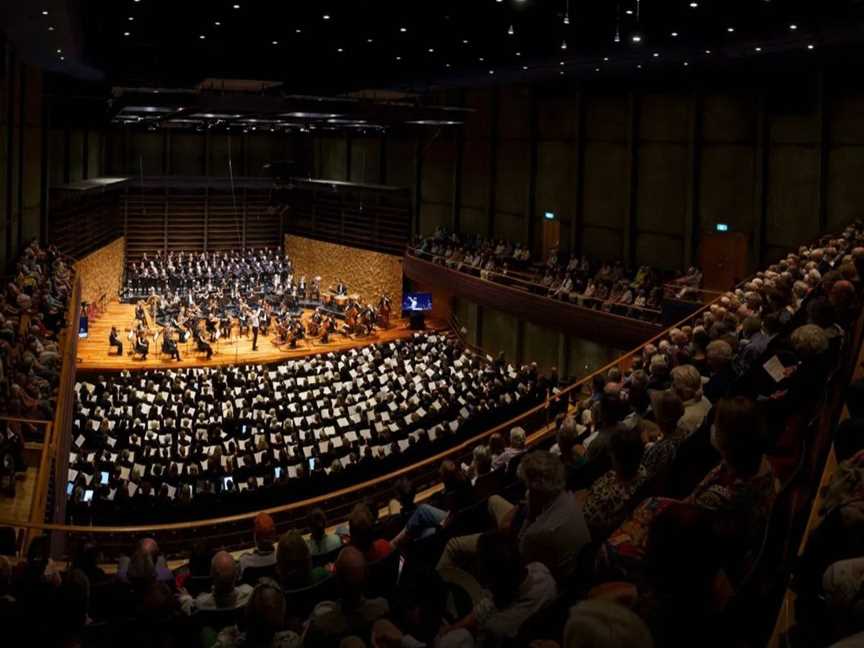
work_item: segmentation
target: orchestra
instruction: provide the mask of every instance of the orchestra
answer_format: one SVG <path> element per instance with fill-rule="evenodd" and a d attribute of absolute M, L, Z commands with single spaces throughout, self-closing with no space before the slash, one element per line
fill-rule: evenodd
<path fill-rule="evenodd" d="M 155 343 L 162 334 L 161 353 L 180 361 L 179 344 L 194 343 L 196 351 L 210 359 L 220 341 L 235 343 L 240 337 L 251 338 L 253 352 L 258 350 L 259 336 L 271 337 L 274 346 L 294 349 L 304 340 L 327 344 L 336 333 L 346 337 L 367 337 L 373 335 L 375 328 L 385 329 L 390 327 L 391 301 L 389 296 L 381 295 L 376 303 L 364 303 L 357 294 L 351 294 L 347 285 L 340 277 L 330 288 L 322 290 L 320 276 L 294 275 L 292 262 L 278 251 L 266 249 L 228 252 L 170 252 L 144 256 L 141 261 L 128 265 L 124 296 L 135 303 L 135 319 L 128 330 L 134 353 L 147 357 L 151 336 Z M 122 356 L 122 343 L 114 330 L 109 338 L 109 346 Z M 304 325 L 302 316 L 304 309 L 315 309 Z M 154 336 L 149 329 L 152 324 L 160 329 Z"/>

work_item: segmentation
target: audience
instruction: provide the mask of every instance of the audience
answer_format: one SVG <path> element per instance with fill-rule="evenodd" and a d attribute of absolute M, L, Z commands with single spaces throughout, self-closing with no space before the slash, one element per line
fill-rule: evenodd
<path fill-rule="evenodd" d="M 489 363 L 445 336 L 419 334 L 410 340 L 376 345 L 271 365 L 136 372 L 123 372 L 111 379 L 99 376 L 76 384 L 77 401 L 69 463 L 68 518 L 75 522 L 133 520 L 139 523 L 184 514 L 203 517 L 259 508 L 370 478 L 477 432 L 536 403 L 541 397 L 535 368 Z M 511 434 L 512 447 L 504 451 L 508 461 L 524 447 L 524 431 Z"/>
<path fill-rule="evenodd" d="M 316 508 L 309 513 L 308 523 L 310 530 L 310 535 L 307 541 L 311 555 L 314 557 L 318 556 L 329 555 L 343 546 L 341 540 L 336 534 L 328 533 L 326 530 L 327 522 L 325 513 L 322 509 Z"/>
<path fill-rule="evenodd" d="M 252 587 L 245 584 L 238 584 L 239 576 L 239 568 L 232 555 L 224 551 L 220 551 L 214 555 L 211 565 L 212 590 L 193 598 L 188 592 L 181 590 L 178 598 L 182 611 L 189 616 L 197 611 L 237 609 L 245 606 L 252 592 Z"/>
<path fill-rule="evenodd" d="M 455 270 L 478 275 L 482 278 L 503 283 L 517 282 L 551 298 L 564 300 L 626 316 L 654 321 L 658 320 L 663 293 L 663 279 L 661 271 L 643 265 L 635 272 L 629 272 L 621 262 L 593 264 L 585 257 L 581 258 L 572 255 L 567 259 L 559 259 L 557 250 L 552 251 L 544 264 L 533 262 L 529 251 L 520 244 L 486 240 L 479 237 L 458 236 L 439 229 L 432 236 L 416 239 L 413 246 L 414 253 Z M 675 291 L 678 298 L 685 298 L 701 285 L 701 273 L 692 267 L 679 281 L 684 288 Z"/>
<path fill-rule="evenodd" d="M 53 419 L 62 360 L 60 345 L 60 335 L 65 324 L 66 308 L 73 289 L 73 272 L 64 256 L 53 245 L 43 249 L 35 239 L 24 249 L 15 265 L 14 275 L 0 294 L 0 415 L 45 420 Z"/>

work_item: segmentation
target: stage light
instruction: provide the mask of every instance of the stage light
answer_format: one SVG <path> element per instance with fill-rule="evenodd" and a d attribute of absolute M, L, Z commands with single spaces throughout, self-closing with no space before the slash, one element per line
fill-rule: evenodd
<path fill-rule="evenodd" d="M 50 31 L 54 31 L 55 30 L 54 26 L 49 26 L 48 30 Z"/>
<path fill-rule="evenodd" d="M 793 24 L 795 23 L 789 25 L 789 29 L 793 31 L 797 30 L 798 28 L 797 24 Z"/>
<path fill-rule="evenodd" d="M 522 69 L 526 71 L 528 70 L 528 66 L 523 65 L 522 68 Z"/>
<path fill-rule="evenodd" d="M 122 34 L 126 37 L 127 37 L 131 35 L 130 32 L 127 31 Z"/>
<path fill-rule="evenodd" d="M 221 22 L 219 21 L 214 21 L 214 25 L 218 27 L 219 26 L 221 26 Z"/>
<path fill-rule="evenodd" d="M 199 39 L 203 40 L 206 39 L 206 36 L 202 34 L 203 35 L 199 35 Z"/>
<path fill-rule="evenodd" d="M 271 44 L 275 46 L 278 45 L 278 41 L 277 40 L 273 40 Z"/>
<path fill-rule="evenodd" d="M 705 54 L 708 55 L 709 55 L 713 52 L 709 49 L 707 50 L 705 50 Z"/>
<path fill-rule="evenodd" d="M 609 61 L 609 57 L 604 57 L 603 60 L 604 62 L 608 62 Z"/>
<path fill-rule="evenodd" d="M 343 53 L 344 51 L 344 49 L 340 47 L 341 48 L 337 48 L 337 52 L 339 53 Z"/>
<path fill-rule="evenodd" d="M 495 74 L 494 70 L 489 70 L 489 74 L 492 75 L 494 75 Z"/>
<path fill-rule="evenodd" d="M 671 37 L 675 38 L 679 36 L 679 33 L 676 31 L 674 31 L 670 33 Z"/>
<path fill-rule="evenodd" d="M 632 43 L 637 43 L 637 44 L 642 42 L 642 36 L 639 34 L 633 34 L 631 38 Z"/>
<path fill-rule="evenodd" d="M 632 9 L 628 9 L 624 12 L 628 15 L 633 15 L 633 13 L 634 13 Z"/>
<path fill-rule="evenodd" d="M 129 16 L 128 19 L 128 21 L 134 21 L 134 17 L 133 16 Z"/>
<path fill-rule="evenodd" d="M 240 9 L 240 5 L 238 4 L 234 4 L 233 7 L 233 9 L 238 10 Z"/>
<path fill-rule="evenodd" d="M 567 45 L 566 41 L 567 40 L 563 41 L 560 47 L 560 49 L 565 50 L 567 50 Z"/>
<path fill-rule="evenodd" d="M 757 52 L 761 52 L 762 50 L 763 49 L 759 46 L 758 46 L 753 49 Z"/>
<path fill-rule="evenodd" d="M 434 53 L 434 48 L 428 48 L 428 53 Z"/>
<path fill-rule="evenodd" d="M 661 55 L 657 52 L 654 52 L 653 55 L 654 58 L 657 58 Z"/>
<path fill-rule="evenodd" d="M 682 64 L 686 67 L 690 66 L 689 65 L 689 62 L 686 61 Z"/>
<path fill-rule="evenodd" d="M 515 30 L 513 25 L 510 25 L 510 26 L 507 33 L 511 36 L 515 34 Z"/>
<path fill-rule="evenodd" d="M 727 27 L 727 32 L 729 33 L 733 33 L 735 30 L 735 28 L 730 26 L 731 27 Z"/>
<path fill-rule="evenodd" d="M 812 44 L 808 44 L 807 47 L 808 50 L 812 50 L 816 47 Z"/>
<path fill-rule="evenodd" d="M 559 64 L 560 66 L 564 66 L 565 64 L 565 62 L 564 61 L 560 61 Z"/>
<path fill-rule="evenodd" d="M 516 57 L 521 57 L 522 53 L 517 51 L 515 54 Z"/>
<path fill-rule="evenodd" d="M 366 42 L 371 44 L 373 41 L 373 39 L 372 38 L 368 38 Z"/>
<path fill-rule="evenodd" d="M 692 1 L 689 6 L 692 8 L 698 8 L 698 2 Z"/>
<path fill-rule="evenodd" d="M 46 10 L 43 10 L 42 13 L 43 16 L 48 16 L 49 14 L 50 13 Z"/>
<path fill-rule="evenodd" d="M 403 33 L 407 32 L 407 28 L 405 27 L 400 27 L 400 32 Z"/>
<path fill-rule="evenodd" d="M 330 20 L 331 16 L 329 14 L 325 14 L 322 16 L 323 20 Z"/>

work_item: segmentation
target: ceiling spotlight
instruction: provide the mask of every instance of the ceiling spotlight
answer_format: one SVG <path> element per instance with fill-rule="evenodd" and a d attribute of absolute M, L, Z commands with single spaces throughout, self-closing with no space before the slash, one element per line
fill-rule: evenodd
<path fill-rule="evenodd" d="M 812 50 L 816 47 L 812 44 L 808 44 L 807 47 L 808 50 Z"/>
<path fill-rule="evenodd" d="M 633 15 L 633 13 L 634 13 L 632 9 L 628 9 L 624 12 L 628 15 Z"/>
<path fill-rule="evenodd" d="M 207 37 L 206 36 L 202 34 L 203 35 L 199 35 L 199 39 L 203 40 Z"/>
<path fill-rule="evenodd" d="M 657 52 L 654 52 L 653 55 L 654 58 L 657 58 L 661 55 Z"/>
<path fill-rule="evenodd" d="M 322 20 L 330 20 L 331 16 L 328 14 L 323 14 L 322 18 L 324 19 Z"/>
<path fill-rule="evenodd" d="M 567 49 L 567 44 L 566 40 L 564 41 L 562 41 L 562 43 L 560 47 L 560 49 L 565 50 Z"/>
<path fill-rule="evenodd" d="M 273 40 L 271 44 L 275 46 L 278 45 L 278 41 L 277 40 Z"/>
<path fill-rule="evenodd" d="M 730 26 L 731 27 L 727 27 L 727 32 L 729 33 L 733 33 L 735 30 L 735 28 Z"/>
<path fill-rule="evenodd" d="M 694 1 L 691 1 L 689 5 L 692 8 L 698 8 L 698 2 Z"/>
<path fill-rule="evenodd" d="M 405 27 L 400 27 L 400 32 L 403 33 L 407 32 L 407 28 Z"/>
<path fill-rule="evenodd" d="M 434 48 L 428 48 L 428 53 L 434 53 Z"/>
<path fill-rule="evenodd" d="M 489 74 L 492 75 L 494 75 L 495 74 L 494 70 L 489 70 Z"/>
<path fill-rule="evenodd" d="M 511 36 L 515 34 L 515 30 L 513 25 L 510 25 L 507 32 L 509 36 L 510 34 Z"/>
<path fill-rule="evenodd" d="M 296 28 L 295 31 L 295 33 L 299 34 L 302 33 L 302 29 L 298 28 Z"/>
<path fill-rule="evenodd" d="M 789 25 L 789 29 L 793 31 L 797 30 L 798 28 L 797 24 L 793 24 L 795 23 Z"/>
<path fill-rule="evenodd" d="M 127 31 L 122 34 L 126 37 L 127 37 L 131 35 L 130 32 Z"/>
<path fill-rule="evenodd" d="M 753 49 L 757 52 L 761 52 L 762 51 L 762 47 L 758 46 L 757 46 Z"/>
<path fill-rule="evenodd" d="M 561 61 L 559 62 L 560 66 L 564 66 L 565 64 L 565 62 L 563 61 Z"/>
<path fill-rule="evenodd" d="M 50 31 L 54 31 L 55 30 L 54 26 L 49 26 L 48 30 Z"/>
<path fill-rule="evenodd" d="M 517 51 L 515 54 L 516 57 L 521 57 L 521 52 Z"/>
<path fill-rule="evenodd" d="M 469 42 L 469 40 L 467 39 L 463 39 L 462 42 L 464 44 L 468 44 Z"/>
<path fill-rule="evenodd" d="M 340 47 L 336 49 L 338 53 L 343 53 L 344 51 L 345 50 L 341 47 Z"/>
<path fill-rule="evenodd" d="M 523 70 L 527 70 L 528 68 L 528 66 L 527 65 L 523 65 L 522 68 Z"/>
<path fill-rule="evenodd" d="M 57 54 L 61 54 L 62 53 L 62 49 L 59 48 L 56 50 Z"/>
<path fill-rule="evenodd" d="M 643 67 L 641 63 L 639 64 L 637 64 L 637 68 L 639 69 L 643 69 L 641 68 Z"/>
<path fill-rule="evenodd" d="M 233 9 L 238 10 L 240 9 L 240 5 L 238 4 L 234 4 L 233 7 Z"/>
<path fill-rule="evenodd" d="M 676 31 L 672 31 L 670 35 L 674 38 L 679 36 L 679 33 Z"/>
<path fill-rule="evenodd" d="M 399 61 L 403 60 L 402 59 L 402 57 L 400 56 L 396 56 L 396 60 Z"/>
<path fill-rule="evenodd" d="M 373 39 L 372 38 L 368 38 L 367 41 L 367 43 L 372 43 L 373 41 Z"/>
<path fill-rule="evenodd" d="M 221 26 L 221 22 L 219 21 L 214 21 L 214 25 L 218 27 L 219 26 Z"/>
<path fill-rule="evenodd" d="M 42 13 L 43 16 L 46 16 L 50 13 L 46 10 L 43 10 Z"/>
<path fill-rule="evenodd" d="M 483 57 L 479 57 L 478 60 L 480 62 L 485 62 L 485 58 Z"/>
<path fill-rule="evenodd" d="M 128 21 L 134 21 L 134 17 L 133 16 L 129 16 L 128 19 Z"/>
<path fill-rule="evenodd" d="M 633 34 L 631 38 L 632 43 L 641 43 L 642 41 L 642 36 L 639 34 Z"/>
<path fill-rule="evenodd" d="M 686 67 L 690 66 L 689 65 L 689 62 L 686 61 L 682 64 Z"/>
<path fill-rule="evenodd" d="M 706 55 L 710 55 L 712 53 L 710 49 L 706 49 L 705 52 Z"/>
<path fill-rule="evenodd" d="M 65 56 L 60 56 L 60 61 L 65 61 Z"/>
<path fill-rule="evenodd" d="M 563 70 L 559 73 L 562 77 L 565 74 Z"/>
<path fill-rule="evenodd" d="M 595 67 L 595 72 L 600 72 L 600 68 L 598 66 L 596 69 Z"/>
<path fill-rule="evenodd" d="M 451 68 L 451 64 L 450 63 L 446 63 L 445 66 L 447 68 Z"/>
<path fill-rule="evenodd" d="M 565 25 L 569 25 L 570 23 L 570 21 L 569 14 L 565 14 L 563 18 L 563 24 Z"/>

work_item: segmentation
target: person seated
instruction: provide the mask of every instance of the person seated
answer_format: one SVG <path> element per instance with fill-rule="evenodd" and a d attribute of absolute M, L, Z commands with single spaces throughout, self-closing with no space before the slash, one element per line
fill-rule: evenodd
<path fill-rule="evenodd" d="M 673 369 L 671 373 L 672 385 L 671 389 L 681 400 L 684 406 L 684 414 L 678 424 L 685 432 L 689 436 L 699 428 L 713 406 L 703 394 L 702 379 L 698 369 L 692 365 L 681 365 Z"/>
<path fill-rule="evenodd" d="M 308 518 L 308 524 L 310 532 L 309 538 L 307 542 L 312 557 L 330 554 L 342 546 L 341 538 L 335 534 L 327 533 L 326 528 L 327 522 L 325 513 L 322 509 L 316 508 L 311 511 Z"/>
<path fill-rule="evenodd" d="M 149 352 L 149 342 L 147 339 L 146 334 L 141 333 L 136 337 L 135 348 L 135 353 L 142 355 L 143 359 L 146 359 Z"/>
<path fill-rule="evenodd" d="M 559 595 L 555 579 L 546 565 L 537 561 L 529 562 L 520 556 L 516 539 L 503 534 L 483 534 L 478 540 L 478 580 L 484 592 L 468 616 L 444 628 L 442 632 L 445 636 L 450 632 L 459 629 L 467 629 L 474 635 L 480 645 L 499 645 L 504 642 L 515 642 L 522 624 L 535 614 L 550 606 Z"/>
<path fill-rule="evenodd" d="M 253 550 L 242 555 L 239 560 L 240 577 L 242 580 L 244 571 L 248 568 L 258 569 L 276 567 L 276 551 L 274 544 L 276 537 L 275 524 L 271 516 L 265 513 L 260 513 L 255 517 L 253 535 L 255 546 Z"/>
<path fill-rule="evenodd" d="M 366 560 L 370 563 L 376 562 L 388 556 L 394 548 L 389 541 L 380 538 L 376 539 L 374 525 L 375 519 L 371 508 L 364 501 L 355 505 L 349 517 L 350 544 L 362 552 Z"/>
<path fill-rule="evenodd" d="M 238 585 L 239 570 L 236 561 L 228 552 L 220 551 L 212 558 L 211 567 L 212 591 L 199 594 L 193 598 L 186 590 L 181 590 L 178 597 L 182 612 L 188 615 L 201 610 L 224 610 L 241 608 L 245 606 L 252 592 L 253 587 L 243 584 Z"/>
<path fill-rule="evenodd" d="M 517 534 L 519 539 L 519 552 L 526 563 L 537 561 L 544 563 L 560 582 L 565 582 L 576 571 L 578 554 L 591 540 L 582 508 L 571 493 L 566 490 L 564 465 L 558 457 L 547 451 L 535 451 L 526 455 L 519 464 L 517 476 L 527 489 L 527 503 L 515 506 L 497 494 L 489 498 L 489 511 L 499 528 Z M 476 557 L 480 534 L 450 538 L 438 564 L 439 571 L 450 567 L 463 565 Z"/>
<path fill-rule="evenodd" d="M 323 567 L 313 567 L 308 546 L 300 533 L 294 529 L 282 535 L 279 540 L 276 552 L 276 570 L 280 584 L 285 591 L 304 589 L 321 582 L 330 576 Z"/>
<path fill-rule="evenodd" d="M 300 636 L 295 632 L 285 628 L 285 622 L 288 612 L 288 605 L 284 594 L 277 584 L 270 579 L 262 579 L 254 589 L 248 600 L 243 617 L 242 630 L 236 625 L 221 629 L 213 648 L 261 647 L 296 648 L 302 644 Z"/>
<path fill-rule="evenodd" d="M 593 540 L 601 540 L 608 536 L 624 519 L 629 511 L 631 501 L 645 483 L 647 476 L 645 469 L 641 465 L 644 447 L 639 426 L 621 428 L 611 437 L 609 449 L 612 465 L 612 469 L 608 471 L 595 482 L 584 496 L 584 515 Z M 582 497 L 577 492 L 577 498 Z"/>
<path fill-rule="evenodd" d="M 109 336 L 109 347 L 116 347 L 117 350 L 116 355 L 121 356 L 123 355 L 123 345 L 118 333 L 116 327 L 112 326 Z"/>
<path fill-rule="evenodd" d="M 303 645 L 307 648 L 321 648 L 339 645 L 340 640 L 348 636 L 369 637 L 374 623 L 379 619 L 388 615 L 390 610 L 387 600 L 383 598 L 366 598 L 365 593 L 368 575 L 367 562 L 360 550 L 351 545 L 342 549 L 336 561 L 334 570 L 341 596 L 336 600 L 323 601 L 316 605 L 310 616 Z"/>
<path fill-rule="evenodd" d="M 163 338 L 162 354 L 167 354 L 177 361 L 181 361 L 179 350 L 176 341 L 173 339 L 171 330 L 167 330 Z"/>
<path fill-rule="evenodd" d="M 492 466 L 492 470 L 496 470 L 500 468 L 506 469 L 512 459 L 521 455 L 525 452 L 526 437 L 526 433 L 524 429 L 520 427 L 516 427 L 511 429 L 509 437 L 510 443 L 504 450 L 493 459 Z"/>
<path fill-rule="evenodd" d="M 213 352 L 212 346 L 207 342 L 204 339 L 200 332 L 196 330 L 195 334 L 196 342 L 196 348 L 198 352 L 206 353 L 206 359 L 209 360 L 212 358 Z"/>

